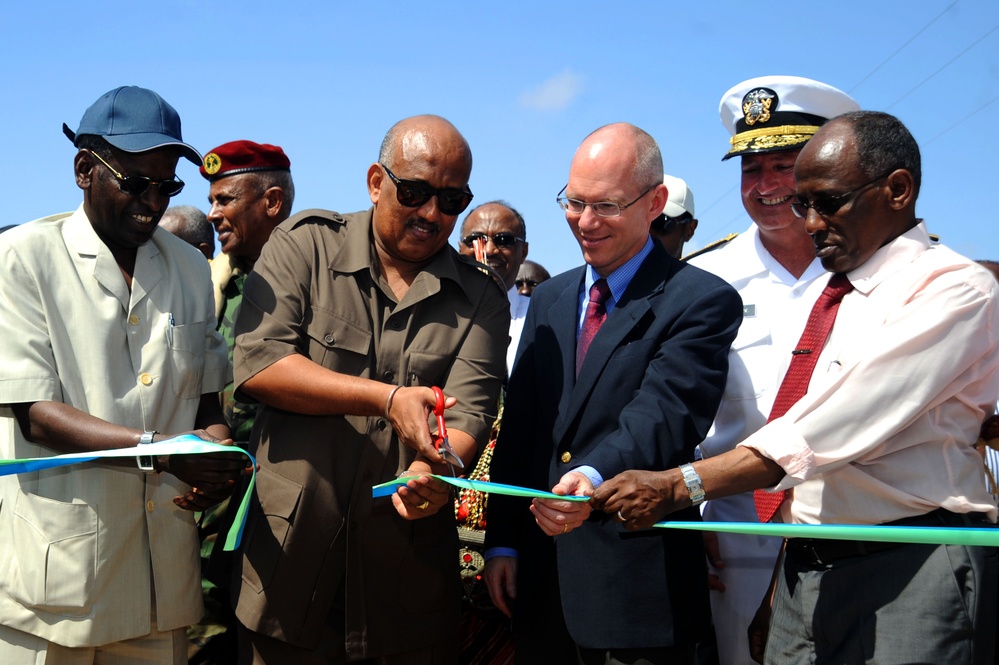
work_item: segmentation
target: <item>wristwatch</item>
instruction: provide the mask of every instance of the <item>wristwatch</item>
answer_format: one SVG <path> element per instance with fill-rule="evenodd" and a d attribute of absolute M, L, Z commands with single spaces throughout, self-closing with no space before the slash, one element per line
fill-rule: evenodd
<path fill-rule="evenodd" d="M 706 497 L 703 487 L 701 478 L 691 464 L 684 464 L 679 467 L 692 502 L 692 506 L 697 506 L 704 502 Z"/>
<path fill-rule="evenodd" d="M 147 474 L 153 474 L 157 473 L 153 456 L 149 455 L 138 455 L 136 458 L 138 468 Z M 153 443 L 153 436 L 159 432 L 153 431 L 144 431 L 140 436 L 139 445 L 147 445 Z"/>

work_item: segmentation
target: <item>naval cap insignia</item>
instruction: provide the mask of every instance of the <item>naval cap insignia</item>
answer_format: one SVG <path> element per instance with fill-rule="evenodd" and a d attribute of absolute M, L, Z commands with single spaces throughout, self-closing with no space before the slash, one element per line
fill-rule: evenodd
<path fill-rule="evenodd" d="M 751 126 L 758 122 L 767 122 L 771 116 L 771 106 L 776 105 L 777 95 L 773 90 L 766 88 L 758 88 L 747 93 L 743 100 L 742 109 L 744 113 L 746 125 Z"/>

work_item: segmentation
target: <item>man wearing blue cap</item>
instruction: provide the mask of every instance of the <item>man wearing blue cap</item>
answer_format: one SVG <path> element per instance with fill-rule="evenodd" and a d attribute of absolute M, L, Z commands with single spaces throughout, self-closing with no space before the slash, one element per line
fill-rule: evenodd
<path fill-rule="evenodd" d="M 0 257 L 7 269 L 0 278 L 0 314 L 8 333 L 0 355 L 0 454 L 5 458 L 29 458 L 131 447 L 191 431 L 209 442 L 230 440 L 217 399 L 226 368 L 225 344 L 216 332 L 207 262 L 194 248 L 156 226 L 171 198 L 184 187 L 175 170 L 180 156 L 200 164 L 199 153 L 183 141 L 178 113 L 156 93 L 137 87 L 120 87 L 104 95 L 87 110 L 77 131 L 63 130 L 77 148 L 73 170 L 84 201 L 76 211 L 39 219 L 2 236 Z M 62 469 L 49 469 L 0 478 L 0 663 L 186 663 L 185 628 L 202 616 L 197 535 L 191 511 L 204 509 L 228 495 L 244 464 L 239 454 L 120 457 Z"/>

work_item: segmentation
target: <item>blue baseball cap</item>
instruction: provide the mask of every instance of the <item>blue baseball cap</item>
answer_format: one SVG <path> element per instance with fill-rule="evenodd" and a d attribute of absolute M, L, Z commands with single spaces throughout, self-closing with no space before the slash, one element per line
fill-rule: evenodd
<path fill-rule="evenodd" d="M 95 135 L 103 137 L 109 144 L 125 152 L 138 153 L 170 146 L 178 146 L 184 157 L 200 167 L 202 160 L 201 156 L 195 148 L 183 142 L 180 117 L 174 108 L 155 92 L 137 86 L 122 86 L 106 93 L 85 111 L 79 127 L 74 134 L 64 122 L 62 131 L 75 145 L 77 135 Z"/>

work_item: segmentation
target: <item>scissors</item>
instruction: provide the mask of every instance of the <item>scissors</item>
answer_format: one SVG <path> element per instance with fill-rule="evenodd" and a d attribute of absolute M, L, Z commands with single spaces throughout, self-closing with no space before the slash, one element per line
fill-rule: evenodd
<path fill-rule="evenodd" d="M 436 399 L 436 403 L 434 413 L 436 415 L 438 426 L 438 432 L 434 441 L 434 446 L 441 455 L 446 460 L 448 456 L 453 459 L 456 465 L 461 469 L 465 468 L 463 462 L 450 445 L 445 424 L 444 413 L 444 395 L 441 388 L 435 386 L 431 388 L 433 389 Z"/>

